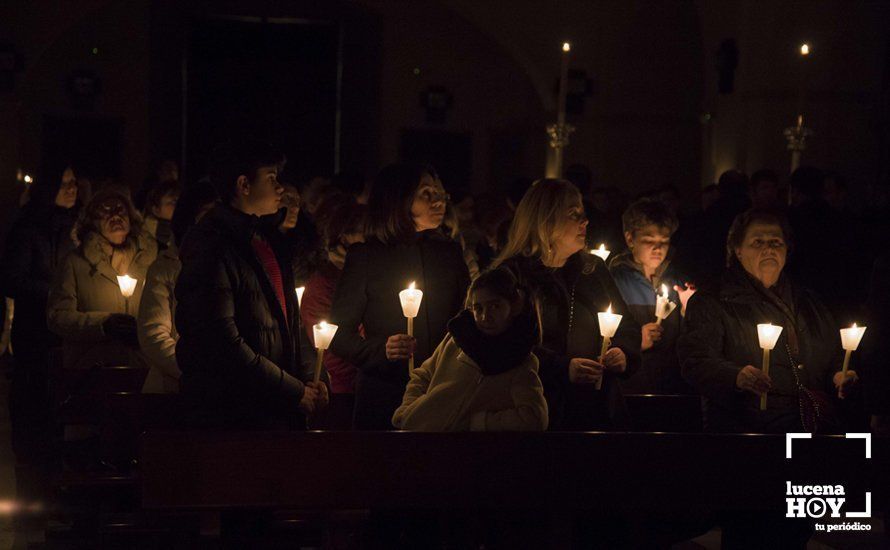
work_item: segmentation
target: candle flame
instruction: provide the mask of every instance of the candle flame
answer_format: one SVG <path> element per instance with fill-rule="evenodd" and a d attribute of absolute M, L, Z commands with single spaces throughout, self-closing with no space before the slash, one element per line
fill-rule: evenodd
<path fill-rule="evenodd" d="M 805 43 L 801 45 L 800 50 L 801 55 L 805 56 L 809 55 L 810 51 L 810 48 L 808 44 Z"/>
<path fill-rule="evenodd" d="M 851 328 L 855 329 L 857 328 L 857 324 L 855 323 L 854 322 Z"/>
<path fill-rule="evenodd" d="M 411 290 L 415 290 L 415 281 L 412 281 L 409 286 L 408 288 Z"/>
<path fill-rule="evenodd" d="M 326 321 L 323 320 L 319 322 L 319 326 L 321 330 L 326 330 L 328 326 L 326 322 Z"/>
<path fill-rule="evenodd" d="M 33 182 L 33 178 L 30 175 L 26 174 L 25 175 L 23 179 L 26 184 L 29 184 Z"/>
<path fill-rule="evenodd" d="M 611 314 L 612 314 L 612 304 L 610 303 L 607 309 L 606 313 Z"/>
<path fill-rule="evenodd" d="M 562 47 L 562 50 L 565 52 L 569 52 L 571 48 L 571 46 L 569 42 L 565 42 Z"/>

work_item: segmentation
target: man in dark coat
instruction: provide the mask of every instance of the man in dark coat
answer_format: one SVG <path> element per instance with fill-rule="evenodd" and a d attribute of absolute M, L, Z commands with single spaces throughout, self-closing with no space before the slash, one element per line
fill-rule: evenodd
<path fill-rule="evenodd" d="M 260 218 L 275 214 L 279 208 L 283 188 L 276 178 L 284 157 L 267 144 L 250 139 L 219 149 L 213 163 L 211 178 L 223 201 L 186 235 L 180 251 L 182 267 L 175 289 L 177 301 L 176 323 L 180 336 L 177 346 L 177 361 L 182 371 L 182 393 L 197 416 L 193 420 L 199 424 L 231 429 L 305 428 L 305 416 L 327 405 L 328 393 L 324 382 L 314 383 L 312 365 L 303 366 L 299 360 L 299 332 L 291 264 L 273 224 Z"/>

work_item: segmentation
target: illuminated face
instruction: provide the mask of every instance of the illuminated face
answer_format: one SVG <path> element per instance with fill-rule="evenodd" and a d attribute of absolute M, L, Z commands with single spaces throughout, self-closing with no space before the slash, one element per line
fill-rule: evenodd
<path fill-rule="evenodd" d="M 94 218 L 102 236 L 111 243 L 115 245 L 123 244 L 127 237 L 130 231 L 130 220 L 127 207 L 122 200 L 111 197 L 96 206 Z"/>
<path fill-rule="evenodd" d="M 626 232 L 625 237 L 628 248 L 632 251 L 635 262 L 642 265 L 649 270 L 655 271 L 664 261 L 670 248 L 670 231 L 665 227 L 650 224 L 632 233 Z"/>
<path fill-rule="evenodd" d="M 499 335 L 506 331 L 512 321 L 516 316 L 518 308 L 511 305 L 509 301 L 486 289 L 479 289 L 473 292 L 470 307 L 479 330 L 484 334 L 492 336 Z"/>
<path fill-rule="evenodd" d="M 56 197 L 54 202 L 59 207 L 67 209 L 71 208 L 76 204 L 78 190 L 76 177 L 72 169 L 69 167 L 62 173 L 62 180 Z"/>
<path fill-rule="evenodd" d="M 787 258 L 787 247 L 781 227 L 775 224 L 759 223 L 753 223 L 748 228 L 741 246 L 735 249 L 736 256 L 746 271 L 761 282 L 767 288 L 772 287 L 778 280 Z"/>
<path fill-rule="evenodd" d="M 276 165 L 257 168 L 255 179 L 242 188 L 243 197 L 249 213 L 261 216 L 273 214 L 277 212 L 281 205 L 284 188 L 277 179 L 278 169 Z"/>
<path fill-rule="evenodd" d="M 424 174 L 415 193 L 411 209 L 411 214 L 417 231 L 421 231 L 438 228 L 442 223 L 445 215 L 446 204 L 449 197 L 439 180 L 428 174 Z"/>
<path fill-rule="evenodd" d="M 291 185 L 285 185 L 283 193 L 281 197 L 281 207 L 288 209 L 285 217 L 280 226 L 282 230 L 292 229 L 296 226 L 301 204 L 301 197 L 297 188 Z"/>
<path fill-rule="evenodd" d="M 588 223 L 580 198 L 577 198 L 571 206 L 566 211 L 557 225 L 557 237 L 553 246 L 556 257 L 566 258 L 577 252 L 585 247 L 586 237 L 586 231 Z"/>
<path fill-rule="evenodd" d="M 171 221 L 173 216 L 179 196 L 179 192 L 173 191 L 162 196 L 158 205 L 152 207 L 152 213 L 157 219 Z"/>

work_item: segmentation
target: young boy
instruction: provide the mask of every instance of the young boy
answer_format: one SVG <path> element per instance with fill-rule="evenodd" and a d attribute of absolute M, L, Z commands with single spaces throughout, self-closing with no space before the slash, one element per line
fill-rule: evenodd
<path fill-rule="evenodd" d="M 614 258 L 610 265 L 611 274 L 634 318 L 642 327 L 642 368 L 630 379 L 621 383 L 625 393 L 651 393 L 666 394 L 689 393 L 689 389 L 682 380 L 674 343 L 679 333 L 681 320 L 688 299 L 695 290 L 670 268 L 670 240 L 678 225 L 677 218 L 665 204 L 651 199 L 642 199 L 629 206 L 622 217 L 624 235 L 628 250 Z M 666 288 L 668 297 L 678 307 L 658 324 L 655 313 L 656 298 Z"/>

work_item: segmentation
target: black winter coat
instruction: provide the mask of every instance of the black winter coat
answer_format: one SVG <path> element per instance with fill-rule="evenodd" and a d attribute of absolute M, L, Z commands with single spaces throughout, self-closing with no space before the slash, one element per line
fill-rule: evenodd
<path fill-rule="evenodd" d="M 290 261 L 282 246 L 277 232 L 259 219 L 227 206 L 218 206 L 188 232 L 180 249 L 182 268 L 175 287 L 177 306 L 175 319 L 180 338 L 176 347 L 177 362 L 182 372 L 181 391 L 196 414 L 192 420 L 201 425 L 231 429 L 305 428 L 305 419 L 298 408 L 305 382 L 312 379 L 312 365 L 303 366 L 298 359 L 299 341 L 293 280 Z M 287 315 L 285 319 L 271 283 L 251 244 L 257 232 L 273 245 L 282 276 Z"/>
<path fill-rule="evenodd" d="M 543 383 L 549 411 L 551 430 L 624 429 L 629 420 L 619 379 L 627 379 L 640 368 L 640 326 L 636 323 L 602 260 L 587 253 L 577 253 L 569 258 L 563 267 L 556 269 L 546 267 L 539 259 L 517 256 L 502 262 L 501 267 L 510 270 L 521 284 L 539 302 L 543 332 L 542 344 L 533 351 L 539 359 L 539 374 Z M 601 391 L 589 384 L 573 384 L 569 381 L 568 368 L 570 360 L 577 357 L 598 359 L 602 343 L 597 313 L 605 310 L 611 304 L 613 312 L 623 316 L 616 335 L 612 339 L 612 347 L 620 348 L 627 356 L 627 370 L 620 375 L 605 374 Z"/>
<path fill-rule="evenodd" d="M 841 349 L 839 331 L 827 309 L 814 294 L 793 284 L 783 275 L 774 289 L 768 290 L 737 265 L 726 271 L 719 293 L 699 291 L 689 300 L 682 333 L 676 345 L 684 378 L 703 395 L 705 428 L 709 431 L 728 432 L 756 431 L 774 433 L 803 431 L 792 359 L 802 385 L 819 393 L 829 406 L 835 391 L 832 380 L 833 373 L 841 369 Z M 739 371 L 746 365 L 762 368 L 762 351 L 758 344 L 757 323 L 781 325 L 783 329 L 775 349 L 771 351 L 769 375 L 773 384 L 768 396 L 767 411 L 759 411 L 759 396 L 736 389 L 736 380 Z M 836 428 L 836 419 L 830 409 L 824 411 L 820 431 Z"/>
<path fill-rule="evenodd" d="M 25 206 L 9 232 L 0 271 L 2 282 L 2 294 L 15 299 L 15 317 L 11 337 L 14 351 L 19 359 L 45 354 L 48 349 L 61 343 L 59 339 L 48 330 L 46 314 L 49 289 L 56 272 L 65 256 L 76 248 L 71 234 L 77 215 L 77 208 L 63 209 L 56 206 L 43 206 L 31 203 Z"/>
<path fill-rule="evenodd" d="M 469 276 L 460 245 L 436 231 L 424 231 L 414 243 L 386 245 L 375 239 L 353 245 L 348 249 L 344 269 L 336 289 L 331 311 L 331 321 L 339 326 L 330 348 L 332 352 L 356 365 L 354 428 L 376 430 L 392 429 L 391 418 L 400 404 L 409 378 L 407 361 L 390 361 L 386 359 L 385 344 L 389 336 L 406 333 L 407 323 L 400 306 L 399 293 L 413 281 L 424 292 L 418 316 L 414 321 L 414 335 L 416 339 L 415 366 L 419 367 L 433 352 L 447 333 L 447 324 L 463 307 Z M 359 325 L 363 326 L 364 338 L 359 333 Z"/>

